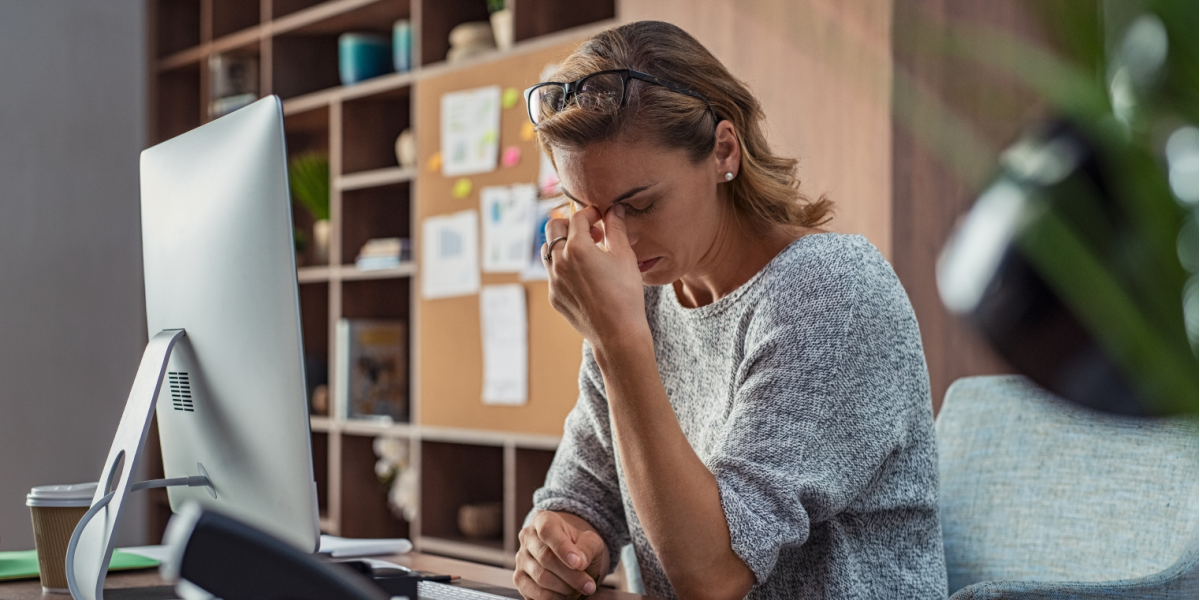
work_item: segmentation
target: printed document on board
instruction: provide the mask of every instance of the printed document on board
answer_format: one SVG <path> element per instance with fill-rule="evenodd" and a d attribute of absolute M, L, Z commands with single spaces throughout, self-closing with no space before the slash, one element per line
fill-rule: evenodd
<path fill-rule="evenodd" d="M 423 296 L 427 299 L 435 299 L 474 294 L 479 291 L 480 283 L 478 240 L 478 214 L 474 209 L 451 214 L 429 217 L 424 220 L 422 227 L 422 263 L 421 276 Z"/>
<path fill-rule="evenodd" d="M 482 399 L 485 404 L 502 405 L 524 405 L 527 401 L 528 375 L 528 347 L 526 301 L 524 286 L 518 284 L 484 286 L 480 294 L 481 323 L 483 343 L 483 382 Z"/>

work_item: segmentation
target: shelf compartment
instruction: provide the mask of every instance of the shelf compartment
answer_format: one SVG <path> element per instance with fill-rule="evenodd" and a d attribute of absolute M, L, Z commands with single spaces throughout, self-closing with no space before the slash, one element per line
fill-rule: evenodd
<path fill-rule="evenodd" d="M 201 13 L 200 0 L 159 0 L 154 5 L 155 13 L 154 17 L 156 33 L 156 53 L 160 58 L 200 45 Z"/>
<path fill-rule="evenodd" d="M 340 85 L 337 54 L 337 35 L 282 35 L 272 39 L 272 91 L 281 98 L 285 99 Z"/>
<path fill-rule="evenodd" d="M 392 184 L 408 182 L 414 179 L 417 173 L 415 168 L 405 168 L 396 166 L 368 171 L 363 171 L 347 175 L 335 177 L 334 184 L 335 188 L 343 191 L 382 186 Z"/>
<path fill-rule="evenodd" d="M 522 448 L 515 448 L 515 503 L 514 512 L 516 529 L 513 533 L 514 537 L 523 524 L 526 517 L 533 508 L 533 495 L 535 491 L 544 485 L 545 478 L 555 454 L 553 450 Z"/>
<path fill-rule="evenodd" d="M 410 184 L 404 183 L 346 191 L 342 195 L 342 261 L 344 265 L 353 265 L 362 246 L 370 239 L 394 237 L 411 239 Z"/>
<path fill-rule="evenodd" d="M 457 541 L 461 544 L 503 550 L 502 536 L 482 540 L 465 538 L 458 528 L 458 510 L 464 504 L 503 502 L 503 447 L 428 441 L 422 440 L 421 445 L 421 530 L 423 537 Z"/>
<path fill-rule="evenodd" d="M 398 166 L 395 148 L 396 141 L 401 132 L 410 127 L 411 118 L 410 105 L 410 88 L 404 87 L 382 93 L 349 100 L 343 103 L 342 113 L 344 137 L 342 161 L 343 175 Z"/>
<path fill-rule="evenodd" d="M 615 0 L 593 0 L 586 2 L 580 2 L 573 0 L 520 0 L 514 11 L 514 40 L 518 42 L 595 22 L 611 19 L 615 17 Z"/>
<path fill-rule="evenodd" d="M 201 123 L 201 95 L 200 84 L 201 76 L 199 64 L 193 64 L 181 68 L 160 73 L 156 76 L 157 94 L 159 101 L 155 107 L 155 142 L 161 142 L 198 127 Z"/>
<path fill-rule="evenodd" d="M 304 346 L 303 352 L 306 375 L 306 399 L 309 405 L 310 414 L 328 415 L 328 394 L 327 392 L 325 410 L 317 410 L 313 405 L 314 391 L 319 386 L 329 384 L 329 283 L 306 283 L 299 286 L 299 300 L 301 312 L 301 329 Z"/>
<path fill-rule="evenodd" d="M 373 450 L 373 436 L 342 435 L 341 486 L 341 514 L 354 515 L 352 519 L 343 518 L 340 529 L 340 536 L 354 538 L 409 538 L 409 524 L 392 513 L 387 502 L 387 491 L 376 475 L 374 467 L 378 459 Z"/>
<path fill-rule="evenodd" d="M 441 555 L 504 567 L 513 567 L 513 555 L 505 551 L 498 541 L 487 541 L 467 540 L 461 537 L 450 539 L 426 536 L 421 536 L 418 546 L 421 552 L 431 554 Z"/>
<path fill-rule="evenodd" d="M 342 283 L 342 316 L 351 319 L 394 319 L 409 320 L 409 306 L 410 285 L 408 279 L 373 279 L 357 281 L 346 281 Z"/>
<path fill-rule="evenodd" d="M 258 2 L 249 2 L 245 0 L 211 0 L 212 8 L 212 34 L 214 38 L 219 38 L 238 31 L 257 26 L 260 21 L 260 8 Z"/>
<path fill-rule="evenodd" d="M 328 509 L 329 451 L 329 434 L 321 432 L 311 432 L 311 446 L 313 457 L 313 470 L 316 483 L 319 514 L 323 516 L 327 514 Z"/>
<path fill-rule="evenodd" d="M 278 19 L 283 16 L 303 10 L 321 4 L 325 0 L 272 0 L 271 7 L 271 19 Z"/>
<path fill-rule="evenodd" d="M 275 34 L 288 33 L 311 34 L 338 34 L 351 31 L 370 31 L 391 34 L 393 23 L 398 19 L 409 18 L 411 13 L 409 0 L 332 0 L 305 8 L 273 21 L 272 28 Z M 297 5 L 305 0 L 286 2 Z"/>
<path fill-rule="evenodd" d="M 486 2 L 479 0 L 415 0 L 421 2 L 421 34 L 416 37 L 419 41 L 418 64 L 424 65 L 445 61 L 450 46 L 448 37 L 451 30 L 461 23 L 472 21 L 489 21 L 489 15 Z"/>

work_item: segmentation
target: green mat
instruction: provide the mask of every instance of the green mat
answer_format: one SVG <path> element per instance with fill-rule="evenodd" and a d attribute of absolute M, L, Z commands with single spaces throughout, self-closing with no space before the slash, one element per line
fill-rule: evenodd
<path fill-rule="evenodd" d="M 36 549 L 35 550 L 17 551 L 0 552 L 0 581 L 17 579 L 36 578 L 40 575 Z M 155 567 L 159 565 L 158 561 L 138 555 L 127 553 L 117 550 L 113 554 L 109 570 L 112 571 Z"/>

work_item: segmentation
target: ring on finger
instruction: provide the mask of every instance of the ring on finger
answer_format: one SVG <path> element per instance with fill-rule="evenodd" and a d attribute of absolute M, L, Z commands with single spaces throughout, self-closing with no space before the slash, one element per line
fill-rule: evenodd
<path fill-rule="evenodd" d="M 567 236 L 561 236 L 556 238 L 548 244 L 547 248 L 545 252 L 542 256 L 543 260 L 548 263 L 551 263 L 553 259 L 552 252 L 555 245 L 560 242 L 568 240 Z"/>

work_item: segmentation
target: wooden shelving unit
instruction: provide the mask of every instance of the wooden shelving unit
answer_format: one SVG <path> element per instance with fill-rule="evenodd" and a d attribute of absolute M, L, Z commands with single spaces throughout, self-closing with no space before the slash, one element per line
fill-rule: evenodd
<path fill-rule="evenodd" d="M 337 321 L 342 318 L 394 318 L 410 322 L 410 356 L 418 356 L 416 340 L 422 323 L 417 296 L 417 260 L 386 270 L 360 271 L 353 264 L 358 249 L 367 239 L 392 236 L 417 238 L 417 190 L 426 176 L 440 178 L 440 174 L 398 167 L 393 148 L 397 135 L 411 126 L 422 148 L 438 135 L 436 124 L 416 123 L 415 99 L 425 82 L 444 81 L 460 70 L 498 65 L 575 40 L 614 23 L 615 0 L 580 3 L 569 0 L 508 0 L 514 14 L 516 46 L 450 65 L 444 61 L 450 29 L 462 22 L 488 19 L 484 0 L 150 0 L 150 142 L 159 143 L 208 121 L 208 58 L 234 49 L 259 56 L 259 95 L 276 94 L 283 99 L 289 153 L 328 152 L 331 168 L 331 239 L 328 264 L 317 264 L 314 255 L 299 256 L 298 280 L 306 356 L 325 357 L 333 381 Z M 410 537 L 419 550 L 511 566 L 520 522 L 531 507 L 533 490 L 542 483 L 559 435 L 518 430 L 421 424 L 422 403 L 439 400 L 422 396 L 418 363 L 409 364 L 411 422 L 380 423 L 313 415 L 310 423 L 322 527 L 324 532 L 351 537 Z M 348 31 L 390 32 L 394 20 L 408 18 L 414 29 L 412 72 L 387 74 L 352 86 L 340 86 L 337 70 L 337 36 Z M 419 517 L 410 524 L 392 514 L 374 471 L 373 439 L 380 436 L 407 440 L 419 483 Z M 505 534 L 494 540 L 467 539 L 457 531 L 457 508 L 465 502 L 502 502 Z M 152 502 L 151 531 L 157 535 L 170 512 L 163 493 Z M 296 206 L 295 226 L 311 231 L 311 216 Z M 547 317 L 531 307 L 531 321 Z M 574 396 L 560 400 L 569 410 Z"/>

